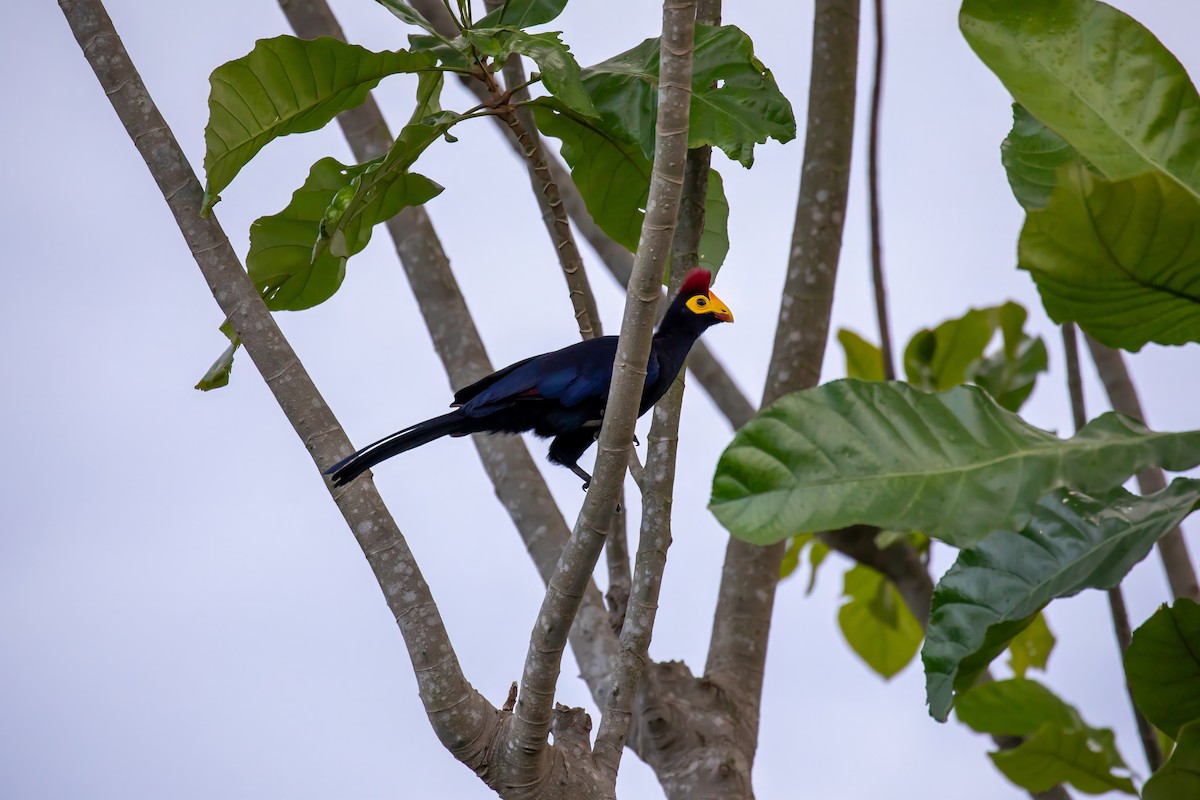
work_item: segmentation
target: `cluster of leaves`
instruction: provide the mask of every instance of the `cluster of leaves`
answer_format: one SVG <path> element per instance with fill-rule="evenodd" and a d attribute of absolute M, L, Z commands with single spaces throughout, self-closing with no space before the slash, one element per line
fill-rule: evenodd
<path fill-rule="evenodd" d="M 492 76 L 513 53 L 531 58 L 547 95 L 528 102 L 540 132 L 561 140 L 563 155 L 593 218 L 611 238 L 634 251 L 651 182 L 660 44 L 654 38 L 591 68 L 581 69 L 558 32 L 531 33 L 526 29 L 555 20 L 567 0 L 512 0 L 475 22 L 468 4 L 459 4 L 459 35 L 448 39 L 404 0 L 378 0 L 397 18 L 424 31 L 409 36 L 409 50 L 376 52 L 329 38 L 305 40 L 284 36 L 259 41 L 248 55 L 218 67 L 212 75 L 206 142 L 205 213 L 246 164 L 274 138 L 320 129 L 342 112 L 360 105 L 382 79 L 402 72 L 419 76 L 411 118 L 387 153 L 363 164 L 343 165 L 330 158 L 319 160 L 283 211 L 259 219 L 251 226 L 247 270 L 271 310 L 306 310 L 329 299 L 343 283 L 347 260 L 367 246 L 373 229 L 407 207 L 427 203 L 443 190 L 437 183 L 411 170 L 423 152 L 462 121 L 491 113 L 512 113 L 513 102 L 499 91 Z M 795 116 L 768 69 L 755 58 L 750 37 L 734 26 L 697 26 L 690 146 L 712 145 L 749 168 L 755 146 L 771 138 L 786 142 L 795 136 Z M 728 207 L 719 173 L 711 172 L 701 260 L 715 274 L 728 252 Z M 486 83 L 496 101 L 460 113 L 441 109 L 441 91 L 447 73 Z M 231 344 L 197 386 L 204 390 L 227 384 L 238 341 L 226 325 Z"/>
<path fill-rule="evenodd" d="M 710 508 L 735 537 L 763 545 L 791 538 L 784 572 L 791 572 L 811 542 L 814 574 L 826 551 L 813 532 L 874 525 L 884 538 L 928 537 L 960 549 L 954 566 L 937 582 L 925 630 L 894 608 L 895 591 L 880 574 L 868 580 L 857 566 L 848 573 L 840 624 L 853 649 L 875 670 L 889 678 L 921 647 L 931 715 L 944 721 L 955 706 L 962 721 L 980 732 L 1025 738 L 1020 747 L 992 755 L 997 767 L 1016 784 L 1036 793 L 1065 782 L 1084 792 L 1137 792 L 1109 731 L 1086 726 L 1077 710 L 1025 675 L 1029 667 L 1045 668 L 1054 640 L 1041 613 L 1051 601 L 1090 589 L 1113 589 L 1158 540 L 1200 505 L 1200 481 L 1179 477 L 1160 493 L 1140 498 L 1121 487 L 1137 470 L 1152 465 L 1176 472 L 1200 465 L 1200 431 L 1160 434 L 1125 416 L 1105 413 L 1068 440 L 1031 426 L 1016 414 L 1047 365 L 1045 344 L 1022 331 L 1026 311 L 1013 303 L 970 312 L 912 337 L 903 354 L 906 382 L 884 382 L 880 350 L 851 331 L 840 331 L 849 379 L 783 397 L 741 429 L 723 454 L 714 477 Z M 1200 340 L 1200 99 L 1177 60 L 1137 21 L 1096 0 L 964 0 L 960 20 L 964 36 L 1015 97 L 1014 126 L 1001 151 L 1013 193 L 1028 213 L 1019 244 L 1019 266 L 1031 274 L 1052 320 L 1075 323 L 1106 345 L 1134 351 L 1150 343 L 1179 345 Z M 1125 666 L 1139 708 L 1177 745 L 1171 759 L 1144 786 L 1146 798 L 1200 797 L 1200 613 L 1194 603 L 1161 610 L 1137 632 Z M 1015 678 L 989 683 L 983 673 L 1007 649 Z M 986 353 L 998 330 L 1003 344 Z"/>

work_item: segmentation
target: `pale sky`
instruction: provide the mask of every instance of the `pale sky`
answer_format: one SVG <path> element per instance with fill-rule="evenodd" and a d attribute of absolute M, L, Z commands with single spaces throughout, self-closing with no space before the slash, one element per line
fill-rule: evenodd
<path fill-rule="evenodd" d="M 10 800 L 74 798 L 487 798 L 491 792 L 441 748 L 424 717 L 403 643 L 364 560 L 307 455 L 247 358 L 239 357 L 230 387 L 204 395 L 191 387 L 224 347 L 220 314 L 140 158 L 125 135 L 54 2 L 18 0 L 0 34 L 6 105 L 0 135 L 7 162 L 0 207 L 10 245 L 0 316 L 7 352 L 0 521 L 0 796 Z M 1031 309 L 1031 325 L 1047 339 L 1054 373 L 1042 379 L 1025 413 L 1034 424 L 1069 431 L 1060 341 L 1027 275 L 1013 267 L 1021 212 L 1008 191 L 997 150 L 1010 122 L 1009 96 L 961 40 L 954 1 L 891 2 L 882 157 L 886 264 L 896 340 L 976 306 L 1016 299 Z M 780 586 L 770 647 L 755 783 L 758 796 L 1008 800 L 1025 796 L 990 766 L 987 738 L 927 717 L 919 660 L 886 684 L 849 652 L 835 624 L 844 562 L 829 559 L 811 598 L 797 579 Z M 519 675 L 542 587 L 469 442 L 445 439 L 378 467 L 375 477 L 433 588 L 467 677 L 496 704 Z M 566 293 L 524 172 L 489 121 L 456 127 L 459 144 L 436 143 L 416 169 L 447 187 L 428 207 L 496 366 L 569 344 L 576 335 Z M 352 262 L 343 290 L 319 309 L 278 318 L 319 387 L 358 445 L 444 410 L 451 393 L 384 230 Z M 718 290 L 738 319 L 706 338 L 752 398 L 761 395 L 793 220 L 803 143 L 761 145 L 752 171 L 716 156 L 731 203 L 731 249 Z M 158 3 L 111 0 L 109 12 L 156 101 L 199 172 L 210 71 L 264 38 L 291 31 L 273 2 Z M 713 468 L 732 431 L 694 384 L 685 403 L 674 536 L 651 655 L 702 669 L 726 534 L 705 508 Z M 1052 605 L 1048 619 L 1060 642 L 1044 679 L 1094 725 L 1114 727 L 1125 758 L 1145 776 L 1103 595 L 1093 592 Z M 281 209 L 318 157 L 351 158 L 337 128 L 274 142 L 232 183 L 216 213 L 243 256 L 252 219 Z M 812 3 L 728 2 L 724 19 L 747 30 L 804 125 Z M 658 3 L 575 1 L 556 23 L 582 64 L 591 64 L 658 34 Z M 1196 429 L 1197 348 L 1149 347 L 1129 360 L 1153 428 Z M 877 339 L 869 290 L 863 160 L 856 164 L 833 322 Z M 1178 0 L 1116 2 L 1147 24 L 1195 75 L 1200 75 L 1200 9 Z M 403 46 L 408 30 L 370 0 L 333 2 L 350 39 L 374 49 Z M 1124 584 L 1136 624 L 1169 596 L 1155 553 Z M 569 520 L 584 497 L 574 476 L 544 463 L 545 443 L 530 444 Z M 619 326 L 622 295 L 590 251 L 585 252 L 608 331 Z M 627 753 L 618 785 L 623 798 L 662 797 L 651 770 Z M 412 81 L 388 78 L 377 94 L 393 127 L 411 112 Z M 568 655 L 558 700 L 592 707 Z M 1108 408 L 1090 367 L 1085 388 L 1092 416 Z M 835 343 L 825 363 L 825 378 L 840 377 L 844 361 Z M 462 110 L 475 102 L 450 85 L 443 104 Z M 1192 521 L 1187 541 L 1200 557 L 1200 523 Z M 859 100 L 866 101 L 870 59 L 863 61 Z"/>

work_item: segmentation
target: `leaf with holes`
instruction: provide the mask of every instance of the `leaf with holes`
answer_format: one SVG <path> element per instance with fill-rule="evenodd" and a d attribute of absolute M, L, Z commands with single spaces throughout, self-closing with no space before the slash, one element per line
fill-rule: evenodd
<path fill-rule="evenodd" d="M 622 131 L 605 128 L 603 122 L 582 117 L 554 98 L 539 98 L 531 104 L 537 128 L 545 135 L 557 138 L 562 142 L 562 155 L 593 219 L 608 236 L 631 252 L 636 251 L 649 194 L 651 163 Z M 710 170 L 705 229 L 700 242 L 700 261 L 715 278 L 728 252 L 728 202 L 725 198 L 722 179 L 715 170 Z"/>
<path fill-rule="evenodd" d="M 344 277 L 346 259 L 362 250 L 369 242 L 374 225 L 393 216 L 405 207 L 422 204 L 441 192 L 443 188 L 421 175 L 404 172 L 371 199 L 357 216 L 346 225 L 341 234 L 342 245 L 336 254 L 327 248 L 312 256 L 322 222 L 335 198 L 352 196 L 366 178 L 381 167 L 383 157 L 358 165 L 346 166 L 329 157 L 314 163 L 305 184 L 294 193 L 288 205 L 279 213 L 259 218 L 250 228 L 250 247 L 246 261 L 249 275 L 271 310 L 299 310 L 309 308 L 325 301 L 337 291 Z"/>
<path fill-rule="evenodd" d="M 1028 213 L 1018 247 L 1019 266 L 1032 274 L 1048 314 L 1057 322 L 1074 322 L 1095 338 L 1111 347 L 1136 351 L 1149 342 L 1174 346 L 1200 340 L 1200 202 L 1176 183 L 1155 173 L 1117 182 L 1100 181 L 1078 164 L 1062 168 L 1059 184 L 1045 209 Z"/>
<path fill-rule="evenodd" d="M 857 565 L 845 572 L 843 593 L 847 600 L 838 611 L 839 626 L 851 649 L 873 670 L 886 679 L 890 679 L 910 663 L 917 652 L 923 637 L 921 626 L 906 605 L 892 582 L 880 573 L 864 565 Z"/>
<path fill-rule="evenodd" d="M 1019 531 L 997 530 L 979 544 L 961 551 L 956 561 L 934 588 L 930 620 L 922 653 L 931 716 L 944 722 L 954 701 L 954 692 L 966 691 L 989 665 L 1052 599 L 1071 596 L 1089 588 L 1106 589 L 1117 586 L 1128 571 L 1146 556 L 1153 544 L 1195 509 L 1200 500 L 1200 481 L 1179 478 L 1163 491 L 1147 497 L 1134 496 L 1120 487 L 1092 496 L 1062 488 L 1039 499 L 1030 523 Z"/>
<path fill-rule="evenodd" d="M 771 138 L 783 143 L 796 137 L 796 122 L 789 102 L 781 93 L 770 71 L 754 56 L 752 40 L 736 26 L 710 26 L 696 25 L 691 111 L 688 138 L 689 149 L 709 144 L 724 151 L 730 158 L 749 168 L 753 163 L 753 147 Z M 653 158 L 658 94 L 659 42 L 656 37 L 584 71 L 584 83 L 608 129 L 624 130 L 637 143 L 646 159 Z"/>
<path fill-rule="evenodd" d="M 734 536 L 755 544 L 772 544 L 798 532 L 834 530 L 861 523 L 890 530 L 917 531 L 959 547 L 970 546 L 997 528 L 1019 529 L 1027 523 L 1037 498 L 1059 486 L 1075 486 L 1090 493 L 1117 487 L 1143 466 L 1156 465 L 1178 472 L 1200 463 L 1200 432 L 1155 433 L 1129 417 L 1110 413 L 1093 420 L 1068 441 L 1029 425 L 976 387 L 961 386 L 939 394 L 927 394 L 905 384 L 844 380 L 788 395 L 767 408 L 739 430 L 718 461 L 709 508 Z"/>
<path fill-rule="evenodd" d="M 1023 107 L 1053 130 L 1109 179 L 1124 179 L 1152 170 L 1162 172 L 1200 198 L 1200 98 L 1179 61 L 1140 23 L 1117 9 L 1096 0 L 964 0 L 959 24 L 968 43 Z"/>
<path fill-rule="evenodd" d="M 1179 739 L 1181 727 L 1195 720 L 1200 720 L 1200 605 L 1183 597 L 1172 606 L 1162 606 L 1134 632 L 1132 642 L 1124 658 L 1125 669 L 1130 688 L 1137 706 L 1154 726 L 1173 738 Z"/>
<path fill-rule="evenodd" d="M 210 77 L 209 120 L 205 130 L 206 150 L 204 164 L 207 180 L 203 207 L 206 213 L 219 199 L 218 195 L 261 148 L 277 137 L 320 129 L 342 111 L 358 106 L 383 77 L 397 73 L 414 72 L 429 68 L 435 63 L 431 55 L 401 51 L 374 52 L 327 37 L 310 40 L 284 36 L 259 40 L 249 54 L 218 67 Z"/>

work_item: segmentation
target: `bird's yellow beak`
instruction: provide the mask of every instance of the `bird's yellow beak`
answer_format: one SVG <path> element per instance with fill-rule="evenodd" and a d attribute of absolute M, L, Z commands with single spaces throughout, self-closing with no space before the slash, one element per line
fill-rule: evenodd
<path fill-rule="evenodd" d="M 709 299 L 711 312 L 719 321 L 732 323 L 734 320 L 734 316 L 728 307 L 713 293 L 709 292 Z"/>

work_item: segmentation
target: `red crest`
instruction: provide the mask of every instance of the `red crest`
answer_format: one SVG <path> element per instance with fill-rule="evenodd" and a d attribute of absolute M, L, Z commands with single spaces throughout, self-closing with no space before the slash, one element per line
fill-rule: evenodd
<path fill-rule="evenodd" d="M 683 296 L 706 295 L 710 292 L 711 273 L 703 268 L 696 268 L 689 272 L 680 288 L 679 295 Z"/>

